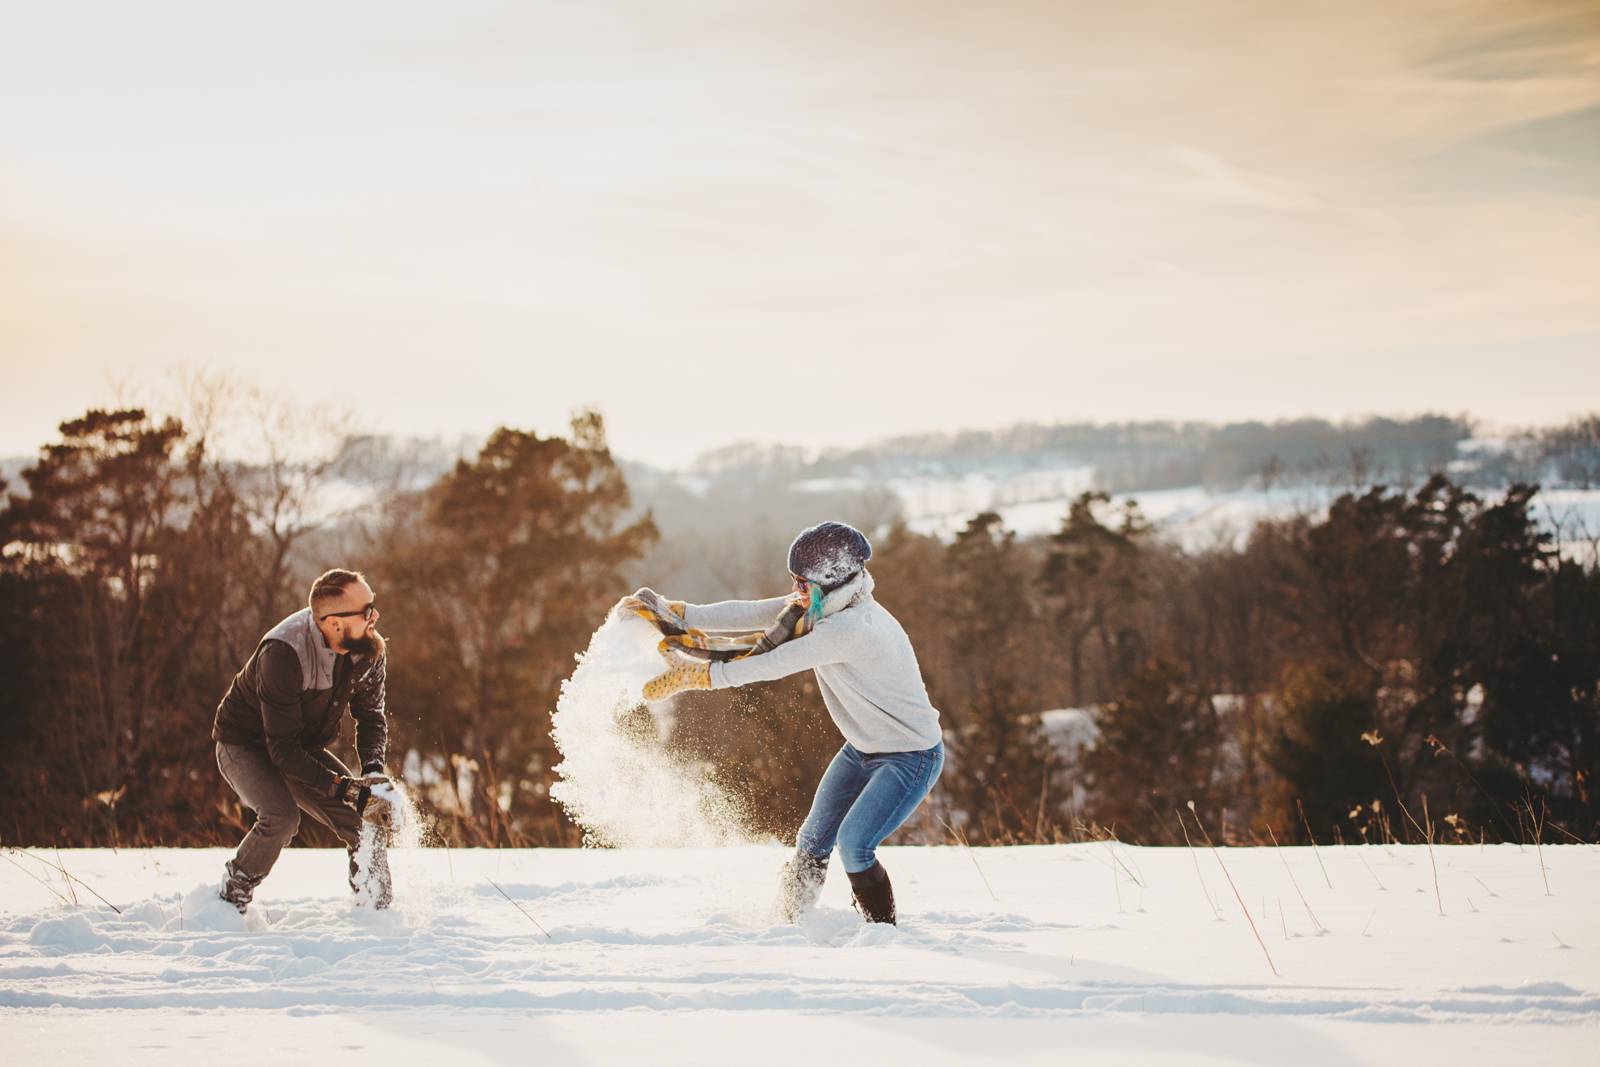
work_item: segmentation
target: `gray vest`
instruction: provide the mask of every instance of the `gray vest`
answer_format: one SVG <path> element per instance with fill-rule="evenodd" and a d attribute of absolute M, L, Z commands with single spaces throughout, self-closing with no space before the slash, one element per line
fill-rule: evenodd
<path fill-rule="evenodd" d="M 312 617 L 311 609 L 306 607 L 288 616 L 272 628 L 261 640 L 277 640 L 285 643 L 295 650 L 302 671 L 302 688 L 308 691 L 332 689 L 336 655 L 328 645 Z"/>

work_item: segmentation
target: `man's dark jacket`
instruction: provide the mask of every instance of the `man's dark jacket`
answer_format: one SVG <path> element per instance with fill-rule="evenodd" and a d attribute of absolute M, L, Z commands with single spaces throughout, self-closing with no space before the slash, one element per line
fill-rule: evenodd
<path fill-rule="evenodd" d="M 386 659 L 333 653 L 307 607 L 283 620 L 263 637 L 253 654 L 234 679 L 216 712 L 212 740 L 264 749 L 284 776 L 326 796 L 335 795 L 338 776 L 311 755 L 335 741 L 346 708 L 355 720 L 357 748 L 364 774 L 381 772 L 386 755 L 387 723 L 385 711 Z"/>

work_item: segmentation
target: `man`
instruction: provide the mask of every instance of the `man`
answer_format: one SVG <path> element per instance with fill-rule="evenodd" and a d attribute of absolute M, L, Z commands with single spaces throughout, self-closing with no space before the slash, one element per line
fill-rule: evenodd
<path fill-rule="evenodd" d="M 372 786 L 389 781 L 383 774 L 387 740 L 385 705 L 386 644 L 376 625 L 380 616 L 372 589 L 359 572 L 337 568 L 320 575 L 311 587 L 308 606 L 281 621 L 263 637 L 218 707 L 212 733 L 219 770 L 242 804 L 256 812 L 256 820 L 227 867 L 220 895 L 244 913 L 255 891 L 299 829 L 302 811 L 331 828 L 350 852 L 351 887 L 359 892 L 357 855 L 364 818 L 375 825 L 370 874 L 377 885 L 375 907 L 386 908 L 392 899 L 387 860 L 389 804 L 371 796 Z M 336 738 L 347 707 L 354 719 L 362 777 L 355 777 L 327 748 Z"/>

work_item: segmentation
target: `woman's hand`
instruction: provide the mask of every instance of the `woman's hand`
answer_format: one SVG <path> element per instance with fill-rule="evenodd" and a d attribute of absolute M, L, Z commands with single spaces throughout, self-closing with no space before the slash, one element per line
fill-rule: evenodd
<path fill-rule="evenodd" d="M 652 679 L 643 686 L 643 696 L 647 702 L 655 702 L 687 690 L 708 690 L 712 688 L 709 662 L 679 663 L 660 675 Z"/>
<path fill-rule="evenodd" d="M 657 610 L 663 609 L 675 616 L 680 622 L 684 620 L 686 612 L 685 602 L 667 600 L 659 594 L 647 587 L 642 587 L 634 593 L 619 600 L 612 610 L 613 614 L 619 616 L 631 613 L 650 620 Z"/>
<path fill-rule="evenodd" d="M 620 617 L 629 614 L 634 614 L 647 617 L 648 610 L 642 600 L 633 594 L 622 598 L 612 607 L 611 614 L 615 617 Z"/>

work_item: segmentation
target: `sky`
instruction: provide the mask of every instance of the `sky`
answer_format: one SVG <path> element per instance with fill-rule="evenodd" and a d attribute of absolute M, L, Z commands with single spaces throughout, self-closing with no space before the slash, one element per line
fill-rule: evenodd
<path fill-rule="evenodd" d="M 1600 4 L 1472 0 L 1329 3 L 805 0 L 234 5 L 0 0 L 0 454 L 29 454 L 86 407 L 135 396 L 186 367 L 254 383 L 294 404 L 347 406 L 364 429 L 407 434 L 483 433 L 500 424 L 560 433 L 575 408 L 598 407 L 618 453 L 670 465 L 732 440 L 782 441 L 816 447 L 909 432 L 1049 421 L 1468 413 L 1496 424 L 1552 423 L 1600 406 Z"/>

